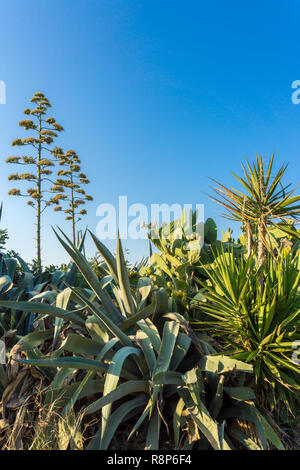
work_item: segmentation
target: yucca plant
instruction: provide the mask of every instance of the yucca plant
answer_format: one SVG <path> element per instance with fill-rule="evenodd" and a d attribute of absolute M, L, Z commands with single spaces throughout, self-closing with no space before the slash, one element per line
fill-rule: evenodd
<path fill-rule="evenodd" d="M 198 303 L 198 308 L 211 318 L 201 320 L 196 320 L 193 324 L 195 328 L 208 329 L 212 331 L 214 335 L 221 339 L 225 348 L 224 352 L 232 357 L 254 365 L 255 387 L 261 403 L 279 415 L 282 409 L 296 416 L 299 403 L 298 396 L 300 388 L 300 366 L 292 361 L 294 351 L 293 346 L 300 337 L 300 298 L 299 289 L 300 273 L 297 266 L 298 259 L 289 255 L 280 257 L 275 261 L 271 255 L 267 259 L 267 266 L 265 272 L 264 290 L 260 293 L 259 282 L 259 272 L 256 267 L 253 257 L 235 259 L 232 253 L 222 253 L 217 256 L 209 269 L 205 268 L 209 277 L 209 283 L 202 286 L 206 288 L 202 293 L 203 301 Z"/>
<path fill-rule="evenodd" d="M 273 249 L 272 240 L 269 231 L 270 228 L 275 227 L 280 223 L 280 229 L 286 233 L 290 234 L 299 239 L 300 235 L 290 224 L 299 220 L 300 210 L 300 195 L 294 196 L 295 189 L 290 189 L 290 185 L 284 186 L 282 181 L 288 165 L 282 165 L 278 172 L 274 175 L 272 175 L 274 159 L 274 154 L 265 168 L 262 156 L 257 156 L 256 161 L 251 166 L 246 158 L 246 167 L 242 165 L 244 173 L 244 179 L 232 173 L 235 178 L 240 182 L 246 191 L 245 193 L 231 188 L 228 188 L 214 180 L 218 185 L 215 190 L 221 199 L 211 197 L 226 209 L 229 214 L 224 216 L 231 220 L 240 221 L 246 228 L 248 247 L 248 254 L 251 254 L 255 246 L 254 233 L 257 234 L 257 244 L 256 248 L 257 262 L 257 267 L 259 270 L 259 287 L 262 295 L 264 287 L 264 270 L 267 257 L 267 252 L 272 253 Z"/>

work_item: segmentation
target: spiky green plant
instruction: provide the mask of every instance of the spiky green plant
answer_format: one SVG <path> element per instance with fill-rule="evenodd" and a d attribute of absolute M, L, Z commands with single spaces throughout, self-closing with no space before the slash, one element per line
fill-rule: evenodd
<path fill-rule="evenodd" d="M 23 173 L 15 173 L 8 176 L 9 181 L 26 181 L 32 185 L 25 193 L 16 188 L 10 190 L 8 195 L 29 198 L 28 204 L 36 210 L 36 237 L 37 263 L 39 271 L 42 267 L 41 252 L 41 220 L 42 214 L 46 208 L 50 203 L 47 194 L 47 187 L 54 163 L 51 151 L 51 147 L 60 132 L 63 131 L 63 127 L 56 122 L 55 118 L 51 117 L 46 117 L 51 105 L 49 101 L 43 93 L 37 91 L 30 101 L 37 107 L 33 109 L 26 108 L 23 113 L 32 119 L 24 119 L 19 122 L 19 126 L 24 128 L 27 131 L 31 131 L 33 135 L 24 139 L 18 138 L 12 142 L 12 146 L 17 146 L 31 149 L 29 155 L 17 156 L 13 156 L 6 159 L 7 163 L 31 168 Z"/>
<path fill-rule="evenodd" d="M 76 240 L 76 225 L 87 212 L 85 208 L 80 208 L 88 202 L 93 200 L 92 196 L 88 195 L 83 188 L 85 186 L 90 183 L 85 174 L 81 172 L 81 162 L 77 154 L 73 150 L 69 150 L 64 154 L 61 148 L 56 148 L 54 153 L 62 169 L 59 170 L 57 174 L 58 178 L 56 180 L 54 185 L 50 190 L 57 194 L 49 200 L 55 205 L 54 210 L 57 211 L 62 211 L 62 203 L 67 203 L 67 207 L 64 211 L 67 220 L 71 221 L 72 227 L 72 235 L 73 243 L 75 246 Z"/>
<path fill-rule="evenodd" d="M 226 209 L 229 214 L 225 217 L 231 220 L 239 221 L 246 226 L 248 245 L 248 254 L 250 255 L 254 247 L 253 230 L 257 231 L 257 266 L 259 270 L 259 287 L 262 293 L 264 288 L 263 284 L 264 274 L 264 269 L 267 257 L 267 252 L 272 252 L 272 243 L 268 228 L 276 226 L 281 222 L 280 229 L 299 238 L 300 236 L 296 231 L 291 228 L 290 223 L 299 220 L 300 210 L 300 195 L 293 196 L 295 189 L 290 189 L 290 185 L 284 186 L 283 181 L 283 177 L 287 169 L 287 165 L 283 165 L 275 175 L 271 174 L 273 170 L 274 154 L 265 168 L 262 156 L 257 157 L 255 162 L 251 166 L 246 158 L 246 168 L 243 164 L 244 178 L 239 177 L 233 173 L 233 175 L 242 185 L 247 192 L 243 192 L 230 188 L 228 188 L 214 180 L 218 186 L 214 189 L 222 199 L 211 197 Z"/>
<path fill-rule="evenodd" d="M 250 449 L 265 448 L 269 441 L 278 448 L 283 448 L 276 434 L 254 405 L 255 397 L 250 389 L 232 387 L 231 376 L 240 376 L 239 383 L 243 385 L 243 374 L 252 374 L 252 366 L 223 356 L 211 356 L 216 352 L 202 338 L 190 332 L 187 322 L 179 313 L 168 313 L 168 305 L 164 309 L 159 290 L 153 293 L 151 298 L 152 283 L 145 279 L 140 283 L 137 294 L 132 291 L 120 240 L 118 240 L 116 259 L 93 234 L 94 242 L 105 262 L 109 275 L 99 280 L 85 258 L 65 235 L 66 242 L 57 234 L 58 238 L 69 254 L 90 287 L 82 289 L 69 287 L 57 295 L 55 304 L 50 305 L 32 302 L 0 302 L 0 307 L 21 309 L 25 312 L 34 312 L 45 319 L 55 318 L 54 327 L 38 330 L 21 339 L 16 346 L 28 356 L 21 363 L 31 364 L 43 372 L 50 382 L 43 406 L 46 414 L 55 402 L 54 412 L 67 419 L 76 406 L 83 423 L 90 415 L 93 421 L 101 410 L 101 424 L 97 433 L 88 443 L 87 449 L 108 449 L 119 426 L 124 430 L 129 419 L 134 420 L 132 428 L 126 435 L 127 440 L 140 436 L 144 448 L 156 450 L 161 448 L 163 441 L 163 427 L 173 430 L 174 447 L 187 449 L 199 446 L 221 450 L 227 450 L 236 448 L 229 436 Z M 241 414 L 249 421 L 254 423 L 258 436 L 258 444 L 246 435 L 236 426 L 235 421 Z M 88 397 L 90 403 L 82 407 L 80 400 Z M 115 304 L 108 293 L 108 286 L 114 294 Z M 40 348 L 45 351 L 45 339 L 48 343 L 48 352 L 43 354 Z M 67 378 L 72 381 L 68 386 L 64 385 Z M 228 418 L 228 431 L 223 424 Z M 80 420 L 76 425 L 76 430 L 80 429 Z M 74 436 L 68 435 L 70 444 Z"/>
<path fill-rule="evenodd" d="M 279 415 L 282 408 L 296 417 L 299 404 L 298 398 L 300 387 L 300 365 L 293 361 L 293 346 L 300 340 L 300 297 L 299 292 L 300 272 L 298 268 L 298 259 L 290 254 L 286 256 L 281 256 L 275 261 L 272 256 L 268 256 L 264 280 L 264 290 L 260 293 L 259 282 L 259 272 L 256 267 L 252 256 L 246 258 L 235 259 L 232 253 L 220 253 L 210 267 L 205 268 L 209 277 L 210 285 L 202 284 L 205 289 L 202 293 L 203 301 L 198 304 L 199 309 L 213 318 L 194 322 L 193 326 L 212 330 L 215 336 L 221 339 L 225 347 L 225 354 L 254 365 L 255 384 L 261 403 Z"/>

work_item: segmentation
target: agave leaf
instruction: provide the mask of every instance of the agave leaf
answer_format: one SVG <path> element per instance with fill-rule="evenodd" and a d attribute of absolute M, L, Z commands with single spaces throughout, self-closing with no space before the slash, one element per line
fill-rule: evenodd
<path fill-rule="evenodd" d="M 36 294 L 33 292 L 28 293 L 33 295 L 32 296 L 29 301 L 31 302 L 36 301 L 45 301 L 51 304 L 54 302 L 55 302 L 57 295 L 56 291 L 52 290 L 49 290 L 44 292 Z"/>
<path fill-rule="evenodd" d="M 61 292 L 57 295 L 56 300 L 56 307 L 60 308 L 64 310 L 67 310 L 70 299 L 72 293 L 71 289 L 67 288 Z M 63 319 L 61 318 L 56 318 L 55 321 L 55 328 L 52 346 L 54 346 L 55 343 L 61 330 L 61 328 L 63 324 Z"/>
<path fill-rule="evenodd" d="M 103 379 L 88 380 L 84 387 L 81 387 L 81 381 L 80 383 L 76 382 L 63 387 L 59 390 L 55 390 L 55 401 L 54 405 L 56 410 L 61 410 L 69 406 L 73 406 L 76 401 L 88 397 L 90 397 L 96 394 L 103 392 L 104 383 Z M 78 387 L 80 387 L 79 394 L 78 391 Z M 92 375 L 92 372 L 88 373 Z M 63 411 L 59 412 L 63 414 Z"/>
<path fill-rule="evenodd" d="M 72 290 L 87 306 L 94 314 L 99 320 L 101 325 L 109 332 L 114 336 L 117 336 L 120 340 L 125 346 L 132 346 L 132 342 L 129 338 L 104 312 L 97 307 L 95 303 L 93 303 L 82 293 L 80 293 L 76 290 L 72 288 Z"/>
<path fill-rule="evenodd" d="M 100 254 L 104 260 L 108 268 L 110 273 L 117 285 L 119 284 L 119 282 L 117 272 L 117 266 L 116 261 L 114 257 L 108 248 L 90 231 L 89 232 Z"/>
<path fill-rule="evenodd" d="M 95 371 L 89 371 L 84 378 L 78 385 L 75 391 L 72 395 L 70 399 L 63 409 L 61 413 L 62 417 L 67 417 L 71 410 L 73 409 L 74 405 L 81 394 L 84 393 L 85 389 L 88 389 L 89 384 L 93 378 L 95 374 Z"/>
<path fill-rule="evenodd" d="M 167 321 L 164 325 L 162 340 L 157 359 L 156 366 L 154 371 L 154 375 L 162 372 L 166 372 L 169 368 L 172 356 L 176 341 L 179 331 L 179 324 L 174 321 Z"/>
<path fill-rule="evenodd" d="M 101 346 L 104 346 L 109 340 L 109 335 L 106 330 L 101 326 L 99 321 L 97 317 L 94 315 L 89 315 L 85 323 L 86 328 L 89 334 L 93 340 L 98 342 Z"/>
<path fill-rule="evenodd" d="M 216 393 L 209 406 L 209 411 L 211 415 L 211 417 L 216 421 L 218 417 L 223 404 L 223 391 L 224 387 L 225 377 L 224 375 L 221 375 L 218 383 Z"/>
<path fill-rule="evenodd" d="M 4 275 L 0 277 L 0 292 L 3 294 L 10 290 L 13 286 L 13 283 L 11 277 L 7 275 Z"/>
<path fill-rule="evenodd" d="M 115 354 L 112 360 L 107 373 L 104 387 L 104 391 L 103 396 L 104 396 L 113 391 L 117 386 L 123 366 L 124 361 L 131 355 L 135 355 L 140 358 L 142 355 L 140 350 L 136 348 L 132 347 L 123 347 Z M 101 440 L 106 432 L 107 421 L 110 415 L 111 409 L 111 404 L 105 405 L 102 410 L 102 417 Z"/>
<path fill-rule="evenodd" d="M 41 367 L 64 367 L 72 369 L 76 369 L 93 370 L 101 372 L 105 372 L 108 370 L 108 366 L 101 362 L 90 359 L 79 357 L 66 357 L 62 358 L 48 358 L 42 359 L 20 360 L 15 360 L 21 363 L 28 364 Z"/>
<path fill-rule="evenodd" d="M 227 433 L 243 445 L 246 449 L 251 450 L 262 450 L 250 437 L 241 431 L 241 430 L 234 426 L 229 426 L 227 429 Z"/>
<path fill-rule="evenodd" d="M 100 450 L 106 450 L 108 447 L 117 429 L 121 422 L 125 420 L 127 415 L 131 416 L 138 413 L 147 402 L 147 397 L 140 395 L 139 396 L 125 403 L 117 408 L 111 415 L 108 421 L 107 426 L 107 430 L 105 434 L 101 440 L 100 445 L 97 446 L 97 442 L 94 441 L 91 447 L 88 446 L 88 449 L 93 448 L 93 450 L 99 449 Z M 94 447 L 96 443 L 96 448 Z M 98 436 L 95 437 L 98 438 Z"/>
<path fill-rule="evenodd" d="M 149 370 L 150 376 L 152 376 L 156 363 L 156 357 L 154 351 L 154 349 L 149 337 L 145 331 L 139 330 L 138 330 L 136 334 L 136 339 L 138 343 L 143 351 Z"/>
<path fill-rule="evenodd" d="M 179 439 L 180 435 L 181 419 L 182 413 L 184 409 L 185 405 L 184 401 L 181 397 L 178 401 L 173 418 L 173 425 L 174 435 L 175 449 L 179 451 Z"/>
<path fill-rule="evenodd" d="M 128 436 L 128 440 L 130 440 L 130 439 L 139 428 L 148 416 L 150 413 L 152 406 L 152 398 L 150 398 L 143 412 L 137 422 L 136 422 Z"/>
<path fill-rule="evenodd" d="M 77 334 L 69 334 L 58 349 L 56 349 L 55 354 L 56 355 L 60 354 L 62 351 L 66 351 L 71 352 L 76 354 L 80 354 L 90 356 L 95 356 L 99 354 L 103 347 L 97 342 L 93 340 Z"/>
<path fill-rule="evenodd" d="M 191 369 L 193 370 L 187 372 L 186 374 L 182 374 L 178 372 L 174 371 L 170 371 L 160 372 L 156 374 L 154 374 L 153 379 L 154 386 L 155 385 L 179 385 L 183 386 L 189 384 L 196 383 L 197 381 L 197 377 L 195 369 Z"/>
<path fill-rule="evenodd" d="M 118 278 L 121 294 L 122 299 L 124 303 L 126 311 L 131 314 L 135 314 L 136 310 L 133 300 L 132 295 L 130 288 L 129 276 L 128 275 L 126 263 L 124 257 L 123 251 L 119 235 L 118 233 L 116 258 L 117 270 Z"/>
<path fill-rule="evenodd" d="M 157 317 L 166 313 L 167 313 L 168 309 L 168 295 L 165 289 L 161 287 L 158 291 L 154 292 L 155 300 L 155 307 L 154 316 Z"/>
<path fill-rule="evenodd" d="M 20 302 L 10 301 L 0 301 L 0 307 L 3 307 L 11 309 L 19 310 L 25 312 L 31 312 L 40 314 L 44 314 L 65 319 L 67 321 L 73 321 L 80 324 L 85 324 L 84 320 L 76 313 L 76 311 L 67 312 L 52 305 L 44 303 L 38 303 L 26 302 L 18 301 Z"/>
<path fill-rule="evenodd" d="M 72 243 L 65 234 L 61 230 L 61 232 L 66 239 L 68 241 L 69 245 L 65 242 L 61 238 L 54 229 L 53 229 L 58 239 L 62 245 L 71 257 L 88 284 L 92 290 L 101 301 L 105 309 L 110 315 L 113 311 L 117 316 L 120 315 L 120 322 L 122 319 L 119 312 L 115 307 L 109 295 L 102 289 L 101 284 L 85 257 L 82 254 Z M 73 288 L 73 292 L 80 296 L 78 289 L 76 292 Z"/>
<path fill-rule="evenodd" d="M 239 401 L 251 401 L 256 399 L 256 396 L 253 390 L 249 387 L 242 387 L 244 386 L 238 387 L 239 386 L 235 387 L 224 387 L 224 390 L 228 396 L 229 395 L 232 399 Z"/>
<path fill-rule="evenodd" d="M 135 314 L 129 317 L 129 318 L 118 325 L 120 329 L 124 332 L 128 331 L 140 321 L 146 319 L 152 315 L 153 315 L 155 307 L 155 303 L 152 303 L 146 307 Z"/>
<path fill-rule="evenodd" d="M 189 391 L 186 389 L 181 389 L 180 394 L 184 401 L 186 407 L 188 411 L 200 430 L 208 440 L 212 446 L 216 450 L 230 450 L 230 448 L 225 440 L 223 441 L 223 445 L 221 445 L 219 437 L 219 431 L 217 423 L 212 419 L 208 411 L 205 406 L 202 402 L 197 395 L 194 385 L 189 385 Z"/>
<path fill-rule="evenodd" d="M 161 373 L 166 373 L 170 365 L 172 356 L 179 330 L 179 324 L 174 321 L 167 321 L 164 325 L 162 340 L 153 374 L 153 377 Z M 153 410 L 160 391 L 162 386 L 154 383 L 153 396 L 151 414 Z"/>
<path fill-rule="evenodd" d="M 53 380 L 49 386 L 47 390 L 45 398 L 44 406 L 47 410 L 47 408 L 50 404 L 51 403 L 55 402 L 58 395 L 63 384 L 65 380 L 69 375 L 73 373 L 73 369 L 69 369 L 64 367 L 60 369 L 59 369 L 56 374 Z"/>
<path fill-rule="evenodd" d="M 141 330 L 145 332 L 149 338 L 154 350 L 158 353 L 159 353 L 161 346 L 161 340 L 157 329 L 150 319 L 148 318 L 149 319 L 142 320 L 137 323 Z"/>
<path fill-rule="evenodd" d="M 113 338 L 107 342 L 102 348 L 101 351 L 97 357 L 97 360 L 102 361 L 103 361 L 107 353 L 112 350 L 117 343 L 118 345 L 119 339 L 117 338 Z"/>
<path fill-rule="evenodd" d="M 285 450 L 285 449 L 280 439 L 272 427 L 264 417 L 258 410 L 256 407 L 250 404 L 243 403 L 241 406 L 246 410 L 248 410 L 253 417 L 255 422 L 259 424 L 262 428 L 263 434 L 278 450 Z"/>
<path fill-rule="evenodd" d="M 9 299 L 19 300 L 19 298 L 25 290 L 32 282 L 34 278 L 33 274 L 28 272 L 24 272 L 24 276 L 21 278 L 16 287 L 12 289 L 8 298 Z"/>
<path fill-rule="evenodd" d="M 147 393 L 149 389 L 149 385 L 148 381 L 144 380 L 130 380 L 126 382 L 118 386 L 118 387 L 101 398 L 97 400 L 83 410 L 83 415 L 87 415 L 92 414 L 96 412 L 100 409 L 107 405 L 109 405 L 118 400 L 128 395 L 137 393 L 142 392 Z"/>
<path fill-rule="evenodd" d="M 147 435 L 146 439 L 145 450 L 150 450 L 152 451 L 159 450 L 159 439 L 160 431 L 161 419 L 157 409 L 155 409 L 151 416 L 150 420 L 149 421 Z"/>
<path fill-rule="evenodd" d="M 173 354 L 171 361 L 170 368 L 175 371 L 183 359 L 186 355 L 189 348 L 191 344 L 191 339 L 187 335 L 183 333 L 179 333 L 177 337 L 175 346 Z"/>
<path fill-rule="evenodd" d="M 17 259 L 9 257 L 3 259 L 6 266 L 7 271 L 7 275 L 13 280 L 14 278 L 17 266 Z"/>
<path fill-rule="evenodd" d="M 17 344 L 19 345 L 22 351 L 27 351 L 36 348 L 42 344 L 44 343 L 44 341 L 49 339 L 53 337 L 54 329 L 49 329 L 45 330 L 42 330 L 33 332 L 28 334 L 20 339 Z"/>

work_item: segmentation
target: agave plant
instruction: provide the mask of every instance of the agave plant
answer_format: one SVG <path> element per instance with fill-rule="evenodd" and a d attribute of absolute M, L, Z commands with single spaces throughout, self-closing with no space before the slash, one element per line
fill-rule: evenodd
<path fill-rule="evenodd" d="M 94 241 L 105 262 L 110 275 L 99 280 L 80 251 L 65 236 L 66 242 L 57 234 L 59 239 L 82 274 L 89 288 L 75 288 L 70 286 L 58 294 L 54 305 L 31 302 L 0 302 L 0 306 L 22 309 L 26 312 L 33 312 L 48 321 L 51 317 L 55 319 L 53 328 L 42 328 L 20 339 L 16 347 L 27 357 L 18 361 L 38 368 L 49 382 L 43 406 L 46 415 L 51 407 L 67 422 L 76 408 L 78 415 L 64 445 L 74 447 L 81 423 L 85 423 L 90 416 L 92 421 L 101 413 L 101 424 L 94 437 L 90 439 L 87 449 L 106 449 L 111 445 L 114 434 L 121 427 L 125 433 L 127 421 L 133 426 L 126 436 L 127 440 L 134 439 L 138 435 L 146 449 L 159 449 L 163 444 L 163 437 L 168 431 L 168 422 L 172 422 L 173 439 L 175 448 L 203 447 L 218 449 L 234 449 L 236 443 L 252 449 L 267 447 L 268 441 L 278 448 L 283 447 L 273 430 L 254 405 L 255 396 L 248 388 L 234 387 L 236 378 L 240 373 L 240 386 L 245 373 L 252 374 L 252 366 L 223 356 L 211 356 L 216 353 L 211 346 L 194 334 L 190 334 L 187 322 L 180 314 L 168 312 L 164 292 L 152 290 L 152 284 L 144 278 L 136 294 L 131 288 L 120 239 L 118 243 L 116 259 L 93 234 Z M 253 423 L 257 432 L 257 442 L 241 431 L 235 420 L 242 417 Z M 89 405 L 80 405 L 82 398 L 89 399 Z"/>
<path fill-rule="evenodd" d="M 52 380 L 46 391 L 43 407 L 44 412 L 43 421 L 51 409 L 58 417 L 58 427 L 75 416 L 71 429 L 60 446 L 75 448 L 76 436 L 81 435 L 80 424 L 84 421 L 95 421 L 101 409 L 101 425 L 87 445 L 87 450 L 107 449 L 111 444 L 116 432 L 120 427 L 124 430 L 128 421 L 133 424 L 126 435 L 126 440 L 139 439 L 145 449 L 161 449 L 164 435 L 169 434 L 168 439 L 176 449 L 205 449 L 228 450 L 243 447 L 251 450 L 268 449 L 270 443 L 278 449 L 284 448 L 271 426 L 255 406 L 255 395 L 249 387 L 243 386 L 244 374 L 252 374 L 252 366 L 223 356 L 210 355 L 214 350 L 205 343 L 195 343 L 204 354 L 197 361 L 197 366 L 193 367 L 192 340 L 182 329 L 185 325 L 184 319 L 178 314 L 168 314 L 161 337 L 150 318 L 137 322 L 135 335 L 129 335 L 134 346 L 123 346 L 119 338 L 114 337 L 104 345 L 100 339 L 96 341 L 77 334 L 71 334 L 54 354 L 21 362 L 46 370 Z M 21 340 L 17 346 L 30 358 L 39 353 L 38 347 L 54 332 L 47 330 L 32 333 Z M 84 398 L 89 399 L 90 405 L 74 410 L 75 404 Z M 64 352 L 74 352 L 76 356 L 58 357 Z M 68 377 L 75 380 L 67 386 L 62 386 Z M 85 375 L 75 379 L 78 370 L 83 370 Z M 250 426 L 252 434 L 244 430 Z M 51 428 L 43 432 L 51 435 Z M 38 435 L 34 440 L 33 449 L 38 439 Z M 50 371 L 58 367 L 54 375 Z M 80 352 L 89 358 L 79 356 Z"/>
<path fill-rule="evenodd" d="M 299 402 L 297 398 L 300 388 L 300 365 L 293 362 L 293 346 L 300 338 L 300 300 L 299 289 L 300 273 L 298 267 L 298 259 L 290 254 L 284 257 L 280 257 L 275 261 L 272 256 L 268 258 L 264 281 L 264 290 L 260 294 L 259 283 L 259 275 L 252 256 L 236 260 L 232 253 L 219 253 L 210 268 L 205 268 L 209 277 L 209 283 L 202 292 L 203 300 L 198 303 L 198 308 L 211 318 L 194 321 L 194 328 L 212 329 L 215 335 L 220 338 L 225 347 L 225 353 L 232 357 L 254 365 L 255 387 L 262 403 L 278 414 L 283 408 L 295 416 Z"/>

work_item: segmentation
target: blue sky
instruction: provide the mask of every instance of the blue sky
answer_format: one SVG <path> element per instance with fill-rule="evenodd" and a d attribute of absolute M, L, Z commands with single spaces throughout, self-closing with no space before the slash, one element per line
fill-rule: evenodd
<path fill-rule="evenodd" d="M 119 195 L 128 195 L 128 203 L 204 203 L 206 217 L 214 217 L 220 229 L 227 229 L 228 222 L 219 217 L 223 210 L 207 198 L 210 191 L 210 176 L 230 186 L 234 181 L 230 171 L 240 172 L 240 161 L 246 156 L 251 160 L 258 152 L 267 157 L 275 150 L 278 166 L 283 160 L 289 163 L 287 179 L 295 185 L 299 184 L 300 132 L 300 107 L 291 102 L 292 82 L 300 78 L 299 31 L 300 4 L 295 0 L 285 4 L 279 1 L 228 2 L 133 0 L 114 1 L 102 0 L 0 0 L 0 77 L 7 85 L 7 104 L 0 106 L 1 199 L 4 204 L 2 226 L 9 228 L 9 246 L 29 261 L 34 255 L 34 212 L 19 199 L 8 197 L 7 192 L 13 186 L 6 180 L 13 167 L 4 163 L 7 156 L 16 155 L 16 148 L 10 148 L 11 140 L 24 134 L 17 124 L 34 91 L 43 91 L 53 103 L 53 114 L 66 129 L 57 143 L 65 149 L 74 148 L 83 160 L 82 169 L 92 181 L 88 191 L 95 197 L 84 222 L 95 232 L 97 223 L 96 208 L 101 203 L 116 203 Z M 46 263 L 59 263 L 67 258 L 49 228 L 53 223 L 69 230 L 62 216 L 49 210 L 43 221 L 43 258 Z M 128 242 L 124 245 L 130 249 L 132 260 L 138 259 L 146 248 L 146 242 Z M 88 253 L 93 254 L 92 244 L 88 243 Z"/>

